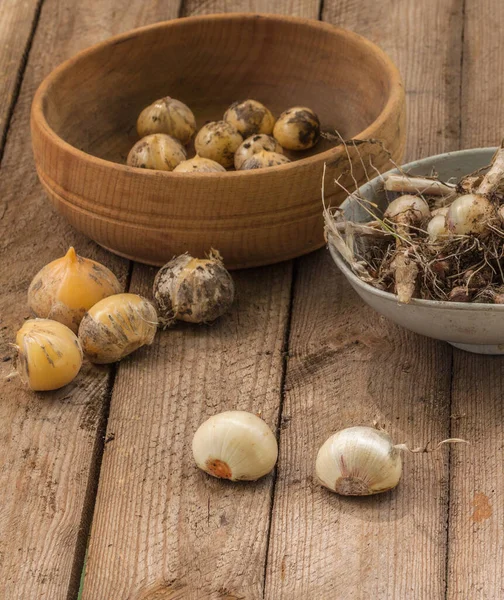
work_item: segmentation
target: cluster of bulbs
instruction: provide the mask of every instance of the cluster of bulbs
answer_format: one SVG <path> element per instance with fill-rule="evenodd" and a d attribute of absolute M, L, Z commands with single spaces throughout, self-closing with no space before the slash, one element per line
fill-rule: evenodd
<path fill-rule="evenodd" d="M 27 320 L 16 335 L 17 367 L 21 379 L 34 391 L 55 390 L 73 381 L 81 368 L 84 355 L 91 363 L 104 364 L 117 362 L 142 346 L 152 344 L 159 326 L 166 327 L 177 321 L 196 323 L 211 322 L 228 310 L 234 300 L 234 284 L 219 255 L 214 250 L 207 259 L 196 259 L 187 254 L 176 257 L 159 270 L 153 286 L 154 304 L 137 294 L 121 293 L 122 286 L 114 274 L 98 262 L 77 255 L 74 248 L 70 248 L 65 256 L 49 263 L 39 271 L 32 281 L 28 291 L 28 304 L 37 318 Z"/>
<path fill-rule="evenodd" d="M 205 172 L 224 172 L 233 166 L 237 170 L 246 170 L 262 168 L 289 163 L 290 159 L 284 155 L 284 148 L 295 151 L 308 149 L 316 144 L 320 136 L 320 123 L 318 117 L 310 108 L 299 106 L 286 109 L 276 121 L 270 110 L 260 102 L 252 99 L 234 103 L 224 112 L 223 120 L 209 122 L 202 127 L 194 139 L 196 155 L 188 161 L 186 146 L 192 141 L 197 129 L 194 114 L 187 105 L 170 97 L 164 97 L 154 102 L 143 110 L 137 120 L 137 132 L 141 139 L 131 149 L 127 158 L 127 165 L 135 167 L 186 173 Z"/>
<path fill-rule="evenodd" d="M 401 446 L 396 446 L 385 432 L 369 427 L 357 426 L 344 429 L 330 436 L 318 451 L 315 467 L 316 476 L 322 485 L 338 494 L 358 496 L 375 494 L 389 490 L 398 484 L 402 471 Z M 266 423 L 257 415 L 243 411 L 227 411 L 211 417 L 202 424 L 195 433 L 192 444 L 193 457 L 198 467 L 214 477 L 236 481 L 256 480 L 272 471 L 277 461 L 278 449 L 276 437 Z"/>
<path fill-rule="evenodd" d="M 110 270 L 95 261 L 79 256 L 71 247 L 65 256 L 49 263 L 34 278 L 28 290 L 29 305 L 37 318 L 27 320 L 18 332 L 16 338 L 18 372 L 25 383 L 34 391 L 54 390 L 69 384 L 78 374 L 85 356 L 90 362 L 104 364 L 119 361 L 140 347 L 153 342 L 158 326 L 169 326 L 179 320 L 194 323 L 211 322 L 228 310 L 234 299 L 233 280 L 225 268 L 218 253 L 213 250 L 207 259 L 197 259 L 185 254 L 171 260 L 157 272 L 153 287 L 154 303 L 136 294 L 121 292 L 120 282 Z M 200 426 L 194 435 L 192 447 L 194 459 L 198 467 L 213 476 L 234 481 L 256 480 L 270 472 L 275 466 L 278 455 L 277 439 L 269 427 L 259 416 L 243 411 L 227 411 L 211 417 Z M 338 493 L 348 495 L 367 495 L 387 490 L 397 485 L 401 474 L 401 458 L 399 450 L 385 433 L 368 427 L 350 427 L 331 436 L 319 450 L 316 463 L 316 472 L 321 484 Z"/>

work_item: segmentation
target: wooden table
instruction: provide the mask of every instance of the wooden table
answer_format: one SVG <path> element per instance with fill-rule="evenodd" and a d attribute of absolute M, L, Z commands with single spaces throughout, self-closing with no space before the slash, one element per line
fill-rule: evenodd
<path fill-rule="evenodd" d="M 275 11 L 323 20 L 353 29 L 381 45 L 397 63 L 405 78 L 409 111 L 407 160 L 458 148 L 495 145 L 502 135 L 504 78 L 502 43 L 504 4 L 501 0 L 279 0 L 186 0 L 147 1 L 143 0 L 0 0 L 0 130 L 0 276 L 0 376 L 0 600 L 64 600 L 76 598 L 88 548 L 82 599 L 92 600 L 266 599 L 270 600 L 447 599 L 476 600 L 504 598 L 503 358 L 471 355 L 395 327 L 362 304 L 332 264 L 326 249 L 296 261 L 235 274 L 239 298 L 232 313 L 212 327 L 182 327 L 159 335 L 153 346 L 115 368 L 87 368 L 74 385 L 44 396 L 29 393 L 15 380 L 3 380 L 12 369 L 9 345 L 27 313 L 25 292 L 35 271 L 74 244 L 81 254 L 98 258 L 116 272 L 130 291 L 148 292 L 154 270 L 116 258 L 79 235 L 51 210 L 36 176 L 30 148 L 29 109 L 36 86 L 53 67 L 86 46 L 133 27 L 179 16 L 226 11 Z M 395 440 L 415 446 L 453 436 L 469 439 L 473 445 L 406 457 L 403 480 L 396 491 L 376 497 L 349 500 L 326 492 L 312 479 L 315 450 L 331 432 L 351 424 L 376 421 L 384 424 Z M 254 484 L 232 484 L 207 478 L 192 465 L 190 437 L 204 417 L 229 407 L 260 411 L 270 425 L 279 427 L 280 455 L 277 472 Z"/>

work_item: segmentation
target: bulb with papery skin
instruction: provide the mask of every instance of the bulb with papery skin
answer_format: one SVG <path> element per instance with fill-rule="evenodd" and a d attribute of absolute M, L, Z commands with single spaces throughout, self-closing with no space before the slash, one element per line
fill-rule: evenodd
<path fill-rule="evenodd" d="M 320 137 L 320 122 L 318 117 L 312 109 L 306 107 L 296 106 L 285 111 L 281 114 L 276 123 L 273 130 L 273 136 L 280 144 L 284 148 L 291 150 L 305 150 L 314 146 L 318 141 Z"/>
<path fill-rule="evenodd" d="M 234 481 L 241 480 L 256 480 L 270 472 L 275 466 L 278 454 L 277 440 L 271 429 L 264 421 L 254 414 L 243 411 L 227 411 L 211 417 L 200 426 L 193 437 L 192 448 L 194 460 L 200 469 L 215 477 Z"/>
<path fill-rule="evenodd" d="M 85 355 L 92 363 L 103 364 L 112 363 L 120 360 L 144 345 L 152 344 L 157 330 L 158 322 L 156 311 L 153 305 L 146 299 L 136 294 L 125 293 L 107 297 L 93 306 L 86 314 L 79 327 L 79 338 Z"/>
<path fill-rule="evenodd" d="M 174 258 L 161 268 L 156 275 L 153 286 L 153 295 L 156 305 L 160 322 L 166 327 L 178 320 L 194 323 L 207 323 L 213 321 L 225 313 L 230 307 L 234 298 L 234 283 L 229 273 L 226 269 L 218 252 L 212 251 L 208 258 L 200 259 L 194 258 L 187 253 Z"/>
<path fill-rule="evenodd" d="M 78 338 L 68 327 L 56 321 L 47 319 L 31 319 L 26 321 L 16 335 L 17 363 L 18 372 L 22 380 L 34 391 L 48 391 L 58 389 L 68 384 L 77 376 L 82 364 L 82 350 Z"/>
<path fill-rule="evenodd" d="M 446 216 L 446 225 L 448 230 L 455 235 L 481 234 L 487 229 L 487 225 L 493 220 L 496 220 L 497 214 L 495 207 L 485 196 L 477 194 L 467 194 L 459 197 L 451 203 Z"/>
<path fill-rule="evenodd" d="M 269 109 L 261 103 L 252 99 L 248 99 L 243 101 L 233 103 L 226 111 L 223 119 L 235 127 L 238 132 L 245 138 L 257 134 L 271 134 L 275 123 L 275 118 Z"/>
<path fill-rule="evenodd" d="M 28 292 L 28 304 L 36 316 L 59 321 L 76 333 L 80 323 L 86 311 L 103 298 L 121 292 L 121 285 L 115 276 L 109 269 L 97 262 L 77 255 L 71 246 L 66 255 L 49 263 L 36 274 L 31 283 Z"/>
<path fill-rule="evenodd" d="M 344 429 L 330 436 L 319 450 L 316 461 L 316 474 L 322 485 L 335 492 L 342 495 L 371 495 L 391 489 L 399 483 L 402 471 L 402 460 L 400 450 L 396 448 L 388 434 L 370 427 L 356 426 Z"/>
<path fill-rule="evenodd" d="M 187 105 L 176 99 L 167 96 L 157 100 L 143 110 L 139 116 L 137 122 L 137 131 L 140 137 L 158 133 L 166 134 L 180 141 L 183 145 L 187 145 L 192 138 L 196 130 L 196 123 L 194 115 Z"/>

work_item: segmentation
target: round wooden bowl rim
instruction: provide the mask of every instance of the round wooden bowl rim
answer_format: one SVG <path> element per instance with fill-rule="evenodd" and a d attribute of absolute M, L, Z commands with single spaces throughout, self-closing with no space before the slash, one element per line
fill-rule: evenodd
<path fill-rule="evenodd" d="M 178 26 L 179 23 L 215 20 L 225 21 L 265 19 L 303 24 L 315 29 L 335 32 L 357 41 L 382 58 L 389 76 L 391 87 L 389 96 L 383 109 L 376 119 L 365 129 L 351 139 L 372 139 L 381 126 L 395 113 L 402 102 L 403 90 L 402 78 L 396 66 L 385 52 L 378 46 L 366 38 L 349 30 L 316 20 L 304 18 L 262 13 L 224 13 L 217 14 L 186 17 L 160 22 L 134 29 L 112 37 L 86 48 L 62 63 L 46 76 L 36 91 L 32 105 L 32 119 L 61 147 L 78 158 L 129 173 L 142 173 L 148 177 L 161 177 L 219 178 L 223 177 L 223 172 L 205 173 L 176 173 L 167 171 L 143 169 L 129 166 L 100 158 L 77 148 L 64 140 L 49 126 L 43 110 L 43 100 L 49 88 L 62 72 L 70 68 L 84 57 L 103 47 L 123 41 L 146 31 Z M 268 173 L 287 170 L 317 162 L 325 162 L 344 150 L 339 145 L 321 153 L 285 164 L 268 168 Z M 252 177 L 264 174 L 264 169 L 243 171 L 227 171 L 229 177 Z"/>

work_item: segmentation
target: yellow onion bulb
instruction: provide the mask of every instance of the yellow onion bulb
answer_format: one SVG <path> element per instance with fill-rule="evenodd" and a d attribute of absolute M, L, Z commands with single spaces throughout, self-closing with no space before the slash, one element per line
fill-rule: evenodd
<path fill-rule="evenodd" d="M 183 161 L 176 166 L 173 172 L 184 173 L 191 173 L 226 172 L 226 169 L 221 165 L 215 161 L 195 155 L 197 156 L 190 159 Z"/>
<path fill-rule="evenodd" d="M 180 141 L 166 134 L 159 133 L 148 135 L 139 140 L 131 149 L 127 158 L 127 166 L 156 170 L 173 171 L 176 166 L 186 159 L 187 153 Z"/>
<path fill-rule="evenodd" d="M 137 131 L 140 137 L 144 137 L 151 134 L 161 133 L 169 135 L 186 145 L 190 142 L 196 130 L 196 123 L 194 115 L 188 106 L 178 100 L 168 96 L 157 100 L 143 110 L 139 116 L 137 122 Z"/>
<path fill-rule="evenodd" d="M 96 304 L 86 313 L 79 327 L 79 338 L 85 355 L 92 363 L 103 364 L 112 363 L 120 360 L 142 346 L 152 344 L 156 333 L 158 322 L 155 308 L 149 301 L 139 295 L 128 293 L 124 293 L 107 297 Z"/>
<path fill-rule="evenodd" d="M 280 144 L 284 148 L 291 150 L 305 150 L 314 146 L 318 141 L 320 137 L 320 122 L 318 117 L 311 108 L 296 106 L 285 111 L 281 114 L 276 123 L 273 130 L 273 136 Z"/>
<path fill-rule="evenodd" d="M 103 298 L 121 292 L 121 286 L 115 275 L 106 267 L 95 261 L 78 256 L 71 246 L 66 255 L 49 263 L 40 270 L 33 279 L 28 290 L 28 302 L 31 309 L 36 316 L 61 322 L 77 334 L 79 325 L 86 311 Z"/>
<path fill-rule="evenodd" d="M 249 170 L 266 168 L 286 164 L 291 162 L 289 158 L 280 153 L 264 151 L 260 151 L 253 155 L 242 163 L 240 170 Z"/>
<path fill-rule="evenodd" d="M 252 99 L 248 99 L 241 102 L 234 102 L 226 111 L 224 115 L 224 120 L 233 125 L 240 134 L 245 138 L 257 134 L 271 134 L 275 123 L 275 118 L 269 109 L 261 103 Z"/>
<path fill-rule="evenodd" d="M 234 155 L 239 146 L 243 142 L 243 138 L 233 125 L 226 121 L 218 121 L 205 124 L 200 130 L 196 136 L 195 141 L 195 149 L 199 157 L 207 158 L 220 164 L 225 168 L 229 168 L 233 166 L 234 162 Z"/>
<path fill-rule="evenodd" d="M 256 134 L 244 140 L 244 141 L 237 149 L 234 156 L 234 163 L 235 169 L 239 170 L 245 161 L 253 156 L 253 155 L 263 151 L 272 152 L 279 154 L 283 154 L 283 149 L 277 141 L 272 136 L 264 134 Z"/>
<path fill-rule="evenodd" d="M 82 350 L 78 338 L 68 327 L 56 321 L 47 319 L 30 319 L 25 322 L 16 334 L 17 364 L 18 371 L 22 380 L 34 391 L 46 391 L 58 389 L 68 384 L 77 376 L 82 364 Z"/>

